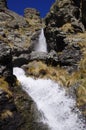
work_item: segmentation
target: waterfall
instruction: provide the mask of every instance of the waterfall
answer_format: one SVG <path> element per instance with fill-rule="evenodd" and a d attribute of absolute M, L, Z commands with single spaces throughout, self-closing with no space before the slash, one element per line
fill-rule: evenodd
<path fill-rule="evenodd" d="M 20 68 L 14 68 L 13 72 L 17 77 L 21 84 L 23 88 L 32 98 L 37 105 L 38 110 L 41 112 L 42 112 L 43 116 L 41 118 L 40 122 L 44 122 L 43 123 L 48 125 L 49 126 L 49 130 L 85 130 L 85 127 L 83 122 L 80 118 L 79 120 L 79 110 L 75 110 L 74 112 L 75 100 L 71 97 L 69 98 L 66 94 L 65 89 L 64 89 L 58 85 L 58 84 L 51 80 L 38 79 L 34 79 L 30 77 L 26 77 L 25 72 Z"/>
<path fill-rule="evenodd" d="M 35 49 L 33 49 L 37 52 L 47 52 L 47 45 L 46 40 L 44 35 L 44 31 L 42 27 L 41 32 L 39 36 L 39 40 L 37 44 L 36 42 Z"/>

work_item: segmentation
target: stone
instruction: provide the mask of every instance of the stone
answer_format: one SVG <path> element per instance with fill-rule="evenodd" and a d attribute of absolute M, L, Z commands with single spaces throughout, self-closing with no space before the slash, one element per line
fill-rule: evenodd
<path fill-rule="evenodd" d="M 0 0 L 0 9 L 7 8 L 7 0 Z"/>
<path fill-rule="evenodd" d="M 59 30 L 57 29 L 59 28 L 52 27 L 54 28 L 50 27 L 46 27 L 45 30 L 45 35 L 47 43 L 49 53 L 51 50 L 54 50 L 58 52 L 63 50 L 66 45 L 66 43 L 64 41 L 65 37 L 65 33 L 64 33 Z"/>
<path fill-rule="evenodd" d="M 84 97 L 80 94 L 86 95 L 84 93 L 86 89 L 86 61 L 86 35 L 85 31 L 86 21 L 85 0 L 56 0 L 52 6 L 49 12 L 43 20 L 40 17 L 40 13 L 35 9 L 27 8 L 24 12 L 24 17 L 19 15 L 12 11 L 7 8 L 7 0 L 0 0 L 0 129 L 3 130 L 8 129 L 6 130 L 24 129 L 22 130 L 32 129 L 47 129 L 47 127 L 42 127 L 41 123 L 38 124 L 35 120 L 34 114 L 34 110 L 36 106 L 33 101 L 26 93 L 21 90 L 21 87 L 15 76 L 13 74 L 13 67 L 20 67 L 25 68 L 26 74 L 29 76 L 33 76 L 36 78 L 41 77 L 39 78 L 44 78 L 51 79 L 57 82 L 61 83 L 61 86 L 65 86 L 67 91 L 69 86 L 70 90 L 69 95 L 73 95 L 74 99 L 76 96 L 76 103 L 79 108 L 83 113 L 86 118 L 86 104 L 85 106 L 86 101 Z M 48 53 L 38 52 L 34 52 L 34 45 L 38 42 L 40 31 L 44 27 L 45 27 L 44 31 L 47 42 L 48 48 Z M 77 89 L 79 84 L 80 88 L 81 89 Z M 3 86 L 1 84 L 3 80 Z M 35 113 L 38 113 L 36 109 Z M 3 117 L 4 114 L 7 117 Z M 72 86 L 77 86 L 73 88 Z M 44 24 L 45 21 L 45 26 Z M 83 105 L 82 103 L 83 100 Z"/>
<path fill-rule="evenodd" d="M 86 28 L 86 0 L 81 0 L 81 7 L 82 15 L 82 19 L 83 23 L 85 26 Z"/>
<path fill-rule="evenodd" d="M 45 31 L 45 35 L 48 46 L 49 51 L 53 49 L 58 52 L 60 52 L 64 49 L 67 44 L 65 41 L 65 39 L 68 35 L 68 34 L 80 32 L 84 32 L 85 30 L 84 26 L 81 20 L 81 10 L 79 5 L 80 3 L 80 1 L 77 2 L 72 0 L 70 1 L 68 0 L 64 1 L 66 0 L 61 1 L 63 0 L 56 0 L 54 4 L 52 6 L 50 10 L 50 11 L 45 18 L 45 25 L 46 23 Z"/>
<path fill-rule="evenodd" d="M 9 46 L 5 43 L 2 41 L 0 41 L 0 53 L 1 51 L 0 56 L 0 62 L 1 66 L 0 71 L 0 75 L 4 76 L 6 79 L 9 75 L 9 77 L 12 77 L 12 72 L 13 68 L 12 63 L 12 55 L 10 46 Z"/>
<path fill-rule="evenodd" d="M 58 57 L 60 65 L 61 66 L 65 66 L 63 67 L 71 66 L 69 67 L 68 67 L 68 71 L 71 72 L 76 70 L 77 68 L 77 62 L 79 62 L 81 58 L 81 52 L 79 48 L 72 46 L 70 47 L 66 47 L 63 51 L 61 55 L 60 53 Z"/>
<path fill-rule="evenodd" d="M 14 62 L 16 56 L 16 59 L 22 54 L 26 55 L 26 53 L 28 57 L 28 53 L 29 53 L 33 50 L 34 34 L 36 34 L 35 39 L 37 39 L 39 35 L 38 33 L 42 26 L 42 22 L 40 17 L 38 11 L 34 9 L 25 9 L 25 17 L 21 16 L 10 10 L 6 8 L 3 8 L 3 10 L 0 10 L 0 32 L 2 41 L 4 39 L 8 45 L 10 45 L 13 56 L 13 60 Z M 28 17 L 32 10 L 33 14 L 32 12 L 33 16 L 33 19 L 32 19 L 29 17 Z"/>

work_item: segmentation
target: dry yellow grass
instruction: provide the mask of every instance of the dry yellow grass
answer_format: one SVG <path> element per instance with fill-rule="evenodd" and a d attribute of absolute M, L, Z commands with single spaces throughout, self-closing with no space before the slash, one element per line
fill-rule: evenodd
<path fill-rule="evenodd" d="M 61 28 L 58 29 L 60 29 L 64 32 L 67 32 L 74 33 L 74 29 L 71 24 L 72 23 L 68 23 L 64 24 Z"/>
<path fill-rule="evenodd" d="M 7 93 L 7 97 L 8 97 L 12 96 L 12 93 L 9 88 L 9 84 L 3 79 L 5 78 L 0 78 L 0 89 L 5 92 Z"/>
<path fill-rule="evenodd" d="M 13 113 L 9 110 L 5 110 L 1 113 L 0 117 L 1 116 L 0 118 L 2 119 L 6 119 L 6 118 L 14 116 L 13 115 Z"/>

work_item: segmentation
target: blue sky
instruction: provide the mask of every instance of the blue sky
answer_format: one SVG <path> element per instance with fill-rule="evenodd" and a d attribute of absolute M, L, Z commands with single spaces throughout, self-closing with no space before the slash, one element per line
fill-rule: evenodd
<path fill-rule="evenodd" d="M 40 13 L 41 17 L 44 17 L 49 10 L 51 6 L 54 2 L 56 0 L 8 0 L 8 5 L 9 9 L 13 10 L 14 11 L 21 15 L 23 15 L 24 9 L 28 7 L 36 8 Z"/>

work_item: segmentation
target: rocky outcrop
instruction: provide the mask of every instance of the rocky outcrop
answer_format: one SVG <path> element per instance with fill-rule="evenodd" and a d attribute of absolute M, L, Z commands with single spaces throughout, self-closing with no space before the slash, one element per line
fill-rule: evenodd
<path fill-rule="evenodd" d="M 59 62 L 60 66 L 67 68 L 68 72 L 72 73 L 70 72 L 75 71 L 77 70 L 77 66 L 78 60 L 79 62 L 81 58 L 81 54 L 80 47 L 79 46 L 75 47 L 77 46 L 69 46 L 65 47 L 65 48 L 62 53 L 63 54 L 59 54 L 58 58 L 59 56 L 58 60 L 59 58 Z"/>
<path fill-rule="evenodd" d="M 10 46 L 7 45 L 4 41 L 0 40 L 0 129 L 3 130 L 7 128 L 8 130 L 11 128 L 9 127 L 14 127 L 13 129 L 17 128 L 16 127 L 16 124 L 15 126 L 11 126 L 14 125 L 16 122 L 16 117 L 17 113 L 19 115 L 17 112 L 16 106 L 15 106 L 12 90 L 14 82 L 15 84 L 13 73 L 12 57 L 11 49 Z"/>
<path fill-rule="evenodd" d="M 53 66 L 59 65 L 57 64 L 59 63 L 58 56 L 55 51 L 51 51 L 50 53 L 40 52 L 36 52 L 35 51 L 31 52 L 31 53 L 27 55 L 28 54 L 24 55 L 26 54 L 22 54 L 16 59 L 14 59 L 13 63 L 15 67 L 17 66 L 21 67 L 22 65 L 27 64 L 32 61 L 37 60 L 38 61 L 42 61 L 46 63 L 47 64 L 51 64 Z"/>
<path fill-rule="evenodd" d="M 12 55 L 10 46 L 9 46 L 5 43 L 3 42 L 5 41 L 0 41 L 0 53 L 1 51 L 0 56 L 0 75 L 4 77 L 5 79 L 6 80 L 10 83 L 12 84 L 13 83 L 12 76 L 13 78 L 13 74 L 12 71 L 13 73 L 12 59 Z"/>
<path fill-rule="evenodd" d="M 27 123 L 29 122 L 33 123 L 34 118 L 33 116 L 29 117 L 31 115 L 29 114 L 27 119 L 27 112 L 29 112 L 30 113 L 32 106 L 33 103 L 32 102 L 30 107 L 30 105 L 28 105 L 24 107 L 23 105 L 24 103 L 27 104 L 33 101 L 25 95 L 27 94 L 23 92 L 20 87 L 19 92 L 18 89 L 18 84 L 16 84 L 17 79 L 16 78 L 13 74 L 14 59 L 15 60 L 19 58 L 21 54 L 28 56 L 28 55 L 32 50 L 32 43 L 31 43 L 34 36 L 34 40 L 36 39 L 34 35 L 35 35 L 37 31 L 37 35 L 39 35 L 38 30 L 40 30 L 41 26 L 42 26 L 41 21 L 37 13 L 36 15 L 34 11 L 33 12 L 33 16 L 35 17 L 29 19 L 26 15 L 27 14 L 31 11 L 27 8 L 28 12 L 26 10 L 25 13 L 25 17 L 20 16 L 12 11 L 11 12 L 8 8 L 7 10 L 7 5 L 6 0 L 0 0 L 0 129 L 3 130 L 21 130 L 24 128 L 25 130 L 28 129 L 32 129 L 31 126 L 32 125 Z M 38 130 L 40 126 L 37 126 L 37 123 L 35 123 L 38 128 Z M 18 100 L 22 97 L 22 101 Z M 28 111 L 27 111 L 27 107 L 29 107 Z M 38 25 L 37 25 L 38 20 L 39 21 Z M 34 127 L 33 129 L 35 129 L 35 124 Z M 25 62 L 22 63 L 25 64 Z M 33 110 L 32 113 L 33 115 Z M 20 91 L 20 95 L 19 93 Z M 21 101 L 21 105 L 20 103 Z M 22 107 L 22 111 L 21 109 Z"/>
<path fill-rule="evenodd" d="M 63 0 L 63 1 L 56 0 L 56 1 L 51 8 L 49 13 L 48 14 L 45 19 L 46 25 L 45 33 L 47 40 L 48 43 L 51 49 L 52 49 L 51 44 L 54 44 L 52 45 L 56 47 L 53 48 L 61 48 L 59 47 L 62 43 L 63 48 L 64 46 L 64 34 L 65 36 L 67 32 L 67 36 L 69 32 L 70 33 L 83 32 L 85 30 L 83 25 L 81 21 L 81 11 L 77 3 L 72 0 L 73 1 L 65 0 L 67 1 Z M 53 37 L 51 40 L 50 34 L 54 36 Z M 61 49 L 57 50 L 59 49 L 56 50 L 59 51 L 63 49 Z"/>
<path fill-rule="evenodd" d="M 35 23 L 39 25 L 43 22 L 42 21 L 40 17 L 40 14 L 36 9 L 32 8 L 26 8 L 24 11 L 24 17 L 28 19 L 29 20 L 35 19 L 34 20 L 34 25 Z"/>
<path fill-rule="evenodd" d="M 4 39 L 8 45 L 10 45 L 13 57 L 13 60 L 19 56 L 19 55 L 23 53 L 23 54 L 27 54 L 31 52 L 33 48 L 32 45 L 33 38 L 34 36 L 34 40 L 35 38 L 34 34 L 39 35 L 39 33 L 38 33 L 42 26 L 42 22 L 40 18 L 39 13 L 34 9 L 26 9 L 25 12 L 24 16 L 26 17 L 23 17 L 6 8 L 1 8 L 0 13 L 0 39 Z M 29 14 L 33 14 L 33 17 L 29 16 Z M 4 0 L 3 2 L 5 2 Z M 37 34 L 36 33 L 37 31 Z"/>
<path fill-rule="evenodd" d="M 58 1 L 60 0 L 56 0 L 56 1 L 53 5 L 50 10 L 50 14 L 49 12 L 46 18 L 46 25 L 48 26 L 50 25 L 54 27 L 61 27 L 65 24 L 68 23 L 72 24 L 70 25 L 74 27 L 77 23 L 77 29 L 79 28 L 80 30 L 80 27 L 82 32 L 84 28 L 80 20 L 81 19 L 80 16 L 81 18 L 80 13 L 80 9 L 77 3 L 78 2 L 76 2 L 72 0 L 70 1 L 68 0 L 64 1 L 66 0 L 61 1 L 63 0 Z"/>
<path fill-rule="evenodd" d="M 78 64 L 76 63 L 80 60 L 79 56 L 80 58 L 81 53 L 77 53 L 77 48 L 79 47 L 73 47 L 77 45 L 74 44 L 77 44 L 78 40 L 74 39 L 74 35 L 78 33 L 79 32 L 84 32 L 85 30 L 84 26 L 81 20 L 81 16 L 80 1 L 77 1 L 77 2 L 73 0 L 69 1 L 69 0 L 64 1 L 66 0 L 61 1 L 57 0 L 56 1 L 52 6 L 49 13 L 48 14 L 45 19 L 46 26 L 45 29 L 45 34 L 48 46 L 48 50 L 54 50 L 58 53 L 61 52 L 62 54 L 60 58 L 59 59 L 61 64 L 65 65 L 65 63 L 69 62 L 68 61 L 67 55 L 68 52 L 68 54 L 69 59 L 74 59 L 69 61 L 71 62 L 67 64 L 66 64 L 68 67 L 70 63 Z M 75 52 L 74 56 L 73 54 L 71 55 L 71 52 L 75 51 L 73 52 Z M 78 58 L 74 58 L 75 56 L 75 54 L 79 55 L 76 57 Z M 62 62 L 62 59 L 66 59 L 64 60 Z M 65 53 L 64 52 L 68 51 Z M 65 58 L 62 58 L 63 57 Z"/>
<path fill-rule="evenodd" d="M 36 60 L 38 61 L 42 61 L 46 63 L 47 64 L 52 64 L 50 65 L 54 66 L 58 65 L 58 57 L 55 51 L 51 51 L 50 53 L 38 52 L 32 52 L 30 55 L 29 62 Z"/>
<path fill-rule="evenodd" d="M 61 68 L 59 69 L 65 69 L 69 74 L 69 76 L 66 75 L 63 77 L 67 78 L 67 82 L 66 79 L 65 79 L 63 84 L 66 83 L 64 86 L 70 87 L 71 88 L 74 86 L 76 86 L 75 92 L 76 96 L 77 103 L 76 103 L 79 108 L 85 116 L 86 118 L 86 113 L 85 115 L 86 109 L 85 111 L 86 105 L 85 95 L 86 93 L 86 87 L 85 82 L 86 78 L 85 73 L 86 49 L 86 40 L 85 36 L 86 34 L 85 30 L 86 22 L 86 10 L 85 6 L 86 1 L 84 0 L 61 0 L 56 0 L 54 4 L 52 6 L 50 10 L 50 11 L 45 18 L 45 23 L 46 25 L 45 30 L 45 34 L 48 46 L 48 51 L 55 50 L 58 56 L 58 63 Z M 82 74 L 83 76 L 83 77 L 81 76 Z M 81 67 L 82 66 L 84 67 Z M 70 77 L 72 78 L 69 78 Z"/>

